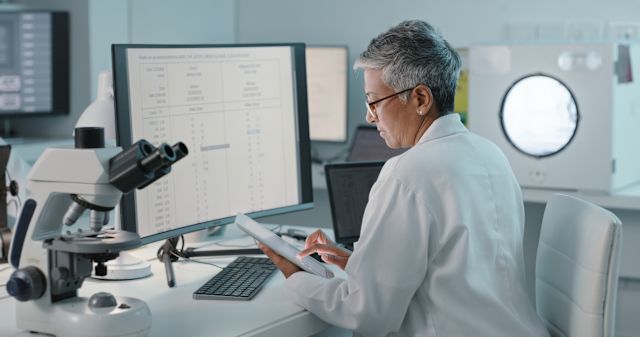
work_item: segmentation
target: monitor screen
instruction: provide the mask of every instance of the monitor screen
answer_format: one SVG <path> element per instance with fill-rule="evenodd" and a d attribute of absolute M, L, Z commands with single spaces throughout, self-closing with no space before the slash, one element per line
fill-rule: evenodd
<path fill-rule="evenodd" d="M 347 163 L 331 164 L 325 165 L 325 172 L 332 216 L 334 233 L 336 242 L 344 244 L 351 244 L 358 241 L 360 234 L 361 224 L 371 188 L 376 181 L 384 162 L 363 162 L 359 163 Z"/>
<path fill-rule="evenodd" d="M 68 113 L 69 109 L 69 28 L 68 13 L 37 11 L 16 11 L 14 12 L 0 12 L 0 115 L 22 115 Z"/>
<path fill-rule="evenodd" d="M 347 47 L 321 47 L 314 46 L 306 48 L 308 94 L 310 139 L 316 141 L 345 142 L 347 138 L 347 104 L 348 52 Z"/>
<path fill-rule="evenodd" d="M 125 148 L 143 138 L 154 144 L 184 142 L 190 154 L 172 167 L 172 172 L 145 189 L 125 195 L 121 204 L 123 229 L 137 232 L 145 243 L 151 242 L 218 225 L 230 223 L 239 211 L 257 217 L 304 209 L 312 207 L 305 60 L 304 44 L 271 44 L 267 45 L 207 45 L 187 46 L 113 45 L 115 95 L 118 143 Z"/>
<path fill-rule="evenodd" d="M 376 128 L 372 126 L 360 125 L 357 129 L 353 138 L 350 150 L 347 159 L 348 162 L 363 161 L 385 161 L 390 158 L 402 153 L 407 149 L 393 149 L 388 147 Z"/>

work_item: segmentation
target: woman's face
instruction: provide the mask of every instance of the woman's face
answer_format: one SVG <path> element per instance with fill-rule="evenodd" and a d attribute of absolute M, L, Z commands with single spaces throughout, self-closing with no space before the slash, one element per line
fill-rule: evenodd
<path fill-rule="evenodd" d="M 367 113 L 366 120 L 370 123 L 376 125 L 381 137 L 385 140 L 386 144 L 391 148 L 405 148 L 413 146 L 415 142 L 415 136 L 420 124 L 421 116 L 418 115 L 418 102 L 410 96 L 406 103 L 403 103 L 398 95 L 392 96 L 397 92 L 382 81 L 382 70 L 372 69 L 365 69 L 364 74 L 364 85 L 367 102 L 374 102 L 387 97 L 387 98 L 369 106 L 372 113 Z"/>

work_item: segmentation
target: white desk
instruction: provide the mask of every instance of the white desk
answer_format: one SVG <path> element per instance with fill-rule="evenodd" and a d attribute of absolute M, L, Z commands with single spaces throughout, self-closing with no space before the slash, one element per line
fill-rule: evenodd
<path fill-rule="evenodd" d="M 290 301 L 286 296 L 282 286 L 284 279 L 280 272 L 276 272 L 267 282 L 262 290 L 251 301 L 192 300 L 192 293 L 219 270 L 213 266 L 191 262 L 175 262 L 174 267 L 177 286 L 173 288 L 168 288 L 163 264 L 156 259 L 152 264 L 153 275 L 145 279 L 126 281 L 103 281 L 87 279 L 79 292 L 79 296 L 88 296 L 100 291 L 106 291 L 118 296 L 136 297 L 145 301 L 151 309 L 153 322 L 150 336 L 159 337 L 188 336 L 192 337 L 229 336 L 271 336 L 276 337 L 297 336 L 309 336 L 320 332 L 330 327 L 327 323 Z M 0 336 L 36 336 L 15 328 L 15 300 L 11 297 L 5 298 L 6 291 L 3 286 L 0 290 Z M 157 244 L 153 244 L 138 250 L 132 251 L 137 257 L 154 258 Z M 203 261 L 224 265 L 232 261 L 235 257 L 215 257 Z M 0 284 L 5 284 L 12 270 L 0 271 Z M 206 249 L 215 249 L 212 245 Z"/>
<path fill-rule="evenodd" d="M 609 209 L 620 209 L 636 211 L 640 211 L 640 183 L 609 194 L 601 193 L 594 193 L 567 191 L 557 191 L 546 189 L 540 189 L 522 188 L 524 202 L 545 203 L 550 199 L 553 194 L 558 193 L 574 196 L 580 198 Z"/>

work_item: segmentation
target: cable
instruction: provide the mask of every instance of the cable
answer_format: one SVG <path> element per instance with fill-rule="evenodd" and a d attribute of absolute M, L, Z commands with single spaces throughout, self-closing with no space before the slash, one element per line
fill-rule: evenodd
<path fill-rule="evenodd" d="M 9 199 L 7 203 L 7 208 L 11 203 L 15 204 L 16 212 L 16 218 L 18 217 L 20 209 L 20 204 L 18 200 L 14 198 L 10 199 Z"/>
<path fill-rule="evenodd" d="M 179 236 L 181 237 L 168 239 L 166 243 L 158 249 L 156 258 L 162 261 L 162 256 L 168 253 L 176 259 L 171 258 L 172 262 L 180 261 L 178 260 L 182 259 L 187 261 L 194 262 L 214 266 L 218 268 L 223 269 L 224 268 L 213 263 L 206 262 L 197 260 L 184 256 L 184 249 L 185 241 L 184 236 Z M 181 242 L 181 246 L 179 250 L 177 247 L 179 242 Z M 167 246 L 168 243 L 170 247 Z"/>
<path fill-rule="evenodd" d="M 282 225 L 280 224 L 281 225 L 277 225 L 273 228 L 272 229 L 270 228 L 268 229 L 278 235 L 281 234 Z"/>
<path fill-rule="evenodd" d="M 164 256 L 169 253 L 169 259 L 170 257 L 171 262 L 178 261 L 171 256 L 176 254 L 171 253 L 176 252 L 181 253 L 181 251 L 178 251 L 177 247 L 179 240 L 183 237 L 181 236 L 179 237 L 173 237 L 166 240 L 164 244 L 159 247 L 157 251 L 156 256 L 158 260 L 163 261 Z"/>
<path fill-rule="evenodd" d="M 193 262 L 197 263 L 210 265 L 216 267 L 220 269 L 224 269 L 224 267 L 218 265 L 213 263 L 201 261 L 192 258 L 188 258 L 180 255 L 174 252 L 171 252 L 171 254 L 180 259 L 181 259 L 185 260 L 189 262 Z"/>

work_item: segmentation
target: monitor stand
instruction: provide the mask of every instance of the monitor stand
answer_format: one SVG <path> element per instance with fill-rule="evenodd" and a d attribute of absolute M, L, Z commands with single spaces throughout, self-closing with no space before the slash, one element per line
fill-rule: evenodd
<path fill-rule="evenodd" d="M 176 284 L 175 278 L 175 274 L 173 268 L 172 263 L 178 260 L 179 256 L 179 252 L 177 248 L 179 237 L 174 237 L 166 240 L 164 244 L 159 248 L 157 252 L 157 256 L 160 261 L 164 263 L 168 287 L 174 287 Z"/>
<path fill-rule="evenodd" d="M 252 255 L 265 254 L 258 248 L 233 249 L 217 250 L 206 250 L 198 251 L 193 248 L 188 248 L 184 250 L 177 248 L 179 237 L 174 237 L 166 240 L 157 252 L 157 258 L 164 263 L 168 286 L 173 288 L 176 284 L 175 273 L 174 274 L 172 263 L 178 260 L 180 257 L 188 259 L 194 257 L 219 256 L 248 255 Z"/>

